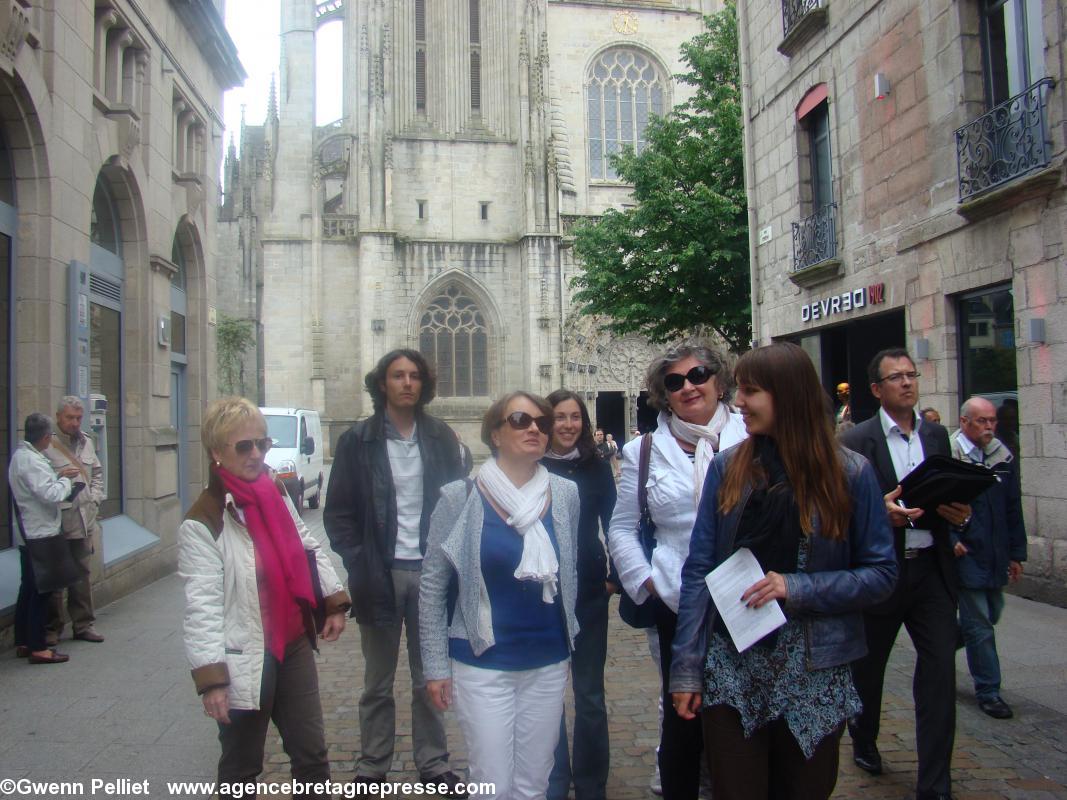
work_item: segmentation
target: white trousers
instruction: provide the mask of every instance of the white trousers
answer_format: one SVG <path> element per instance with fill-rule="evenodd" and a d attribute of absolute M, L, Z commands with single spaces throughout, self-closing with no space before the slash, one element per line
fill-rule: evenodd
<path fill-rule="evenodd" d="M 456 712 L 468 749 L 470 782 L 495 783 L 496 794 L 479 796 L 508 800 L 543 800 L 554 761 L 554 751 L 558 741 L 568 670 L 568 660 L 533 670 L 505 671 L 478 668 L 452 660 L 453 689 Z"/>

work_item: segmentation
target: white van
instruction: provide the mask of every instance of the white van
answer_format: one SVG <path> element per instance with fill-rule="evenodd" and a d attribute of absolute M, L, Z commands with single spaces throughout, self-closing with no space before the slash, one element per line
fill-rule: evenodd
<path fill-rule="evenodd" d="M 309 508 L 318 508 L 322 497 L 323 472 L 322 433 L 319 413 L 314 410 L 291 408 L 264 407 L 259 409 L 266 418 L 269 436 L 273 439 L 273 445 L 266 457 L 266 463 L 278 473 L 298 510 L 302 510 L 305 499 Z"/>

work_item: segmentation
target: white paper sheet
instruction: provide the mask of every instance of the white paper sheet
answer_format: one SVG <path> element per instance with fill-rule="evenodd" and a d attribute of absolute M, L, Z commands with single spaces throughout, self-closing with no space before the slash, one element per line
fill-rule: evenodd
<path fill-rule="evenodd" d="M 756 558 L 748 548 L 740 548 L 717 568 L 707 575 L 705 580 L 712 598 L 738 651 L 742 652 L 768 634 L 785 624 L 786 618 L 777 601 L 771 601 L 758 608 L 749 608 L 741 599 L 742 593 L 765 576 Z"/>

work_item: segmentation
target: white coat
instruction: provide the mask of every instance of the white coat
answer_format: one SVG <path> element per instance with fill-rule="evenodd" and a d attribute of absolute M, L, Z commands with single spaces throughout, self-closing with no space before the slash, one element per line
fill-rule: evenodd
<path fill-rule="evenodd" d="M 260 701 L 262 672 L 266 650 L 253 543 L 230 494 L 221 492 L 221 483 L 207 488 L 178 530 L 178 549 L 179 575 L 185 581 L 186 609 L 184 623 L 184 644 L 198 694 L 213 688 L 228 687 L 229 708 L 258 710 Z M 319 579 L 328 614 L 346 610 L 351 604 L 325 550 L 311 534 L 283 489 L 283 498 L 306 550 L 315 550 Z M 203 514 L 204 506 L 210 506 L 210 513 Z M 213 530 L 218 521 L 221 530 Z"/>
<path fill-rule="evenodd" d="M 693 464 L 670 432 L 668 414 L 661 412 L 652 440 L 647 485 L 647 500 L 651 516 L 656 525 L 655 542 L 651 563 L 646 558 L 638 537 L 639 509 L 637 488 L 641 437 L 636 437 L 625 445 L 617 499 L 608 534 L 609 550 L 624 589 L 638 605 L 650 595 L 644 583 L 650 576 L 661 599 L 677 614 L 683 563 L 688 555 L 690 538 L 696 518 L 696 505 L 694 501 Z M 740 414 L 731 414 L 730 419 L 720 435 L 719 452 L 742 441 L 748 436 Z"/>
<path fill-rule="evenodd" d="M 61 526 L 60 504 L 72 491 L 72 483 L 69 478 L 59 477 L 47 458 L 29 442 L 21 441 L 11 459 L 8 475 L 9 485 L 14 500 L 19 506 L 25 538 L 33 539 L 42 538 L 59 533 Z M 16 536 L 17 544 L 24 544 L 22 536 Z"/>

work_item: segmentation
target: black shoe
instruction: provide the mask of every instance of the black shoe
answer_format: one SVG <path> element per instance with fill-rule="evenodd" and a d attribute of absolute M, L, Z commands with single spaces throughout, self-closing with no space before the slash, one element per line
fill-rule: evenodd
<path fill-rule="evenodd" d="M 357 776 L 353 779 L 352 783 L 356 788 L 354 797 L 382 798 L 381 784 L 386 781 L 386 778 L 372 778 L 364 776 Z M 372 786 L 376 788 L 376 793 L 369 790 Z M 360 787 L 365 787 L 361 792 Z"/>
<path fill-rule="evenodd" d="M 444 793 L 440 792 L 435 792 L 439 796 L 459 798 L 464 798 L 468 797 L 467 788 L 467 782 L 461 777 L 454 772 L 450 771 L 433 776 L 420 779 L 423 784 L 443 784 L 448 787 Z"/>
<path fill-rule="evenodd" d="M 882 759 L 877 747 L 874 743 L 866 744 L 853 740 L 853 759 L 855 764 L 865 771 L 873 775 L 879 775 L 883 773 L 883 764 Z"/>
<path fill-rule="evenodd" d="M 1013 711 L 999 696 L 991 700 L 983 700 L 978 703 L 979 707 L 983 712 L 991 717 L 998 719 L 1008 719 L 1013 717 Z"/>

